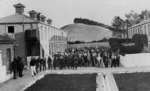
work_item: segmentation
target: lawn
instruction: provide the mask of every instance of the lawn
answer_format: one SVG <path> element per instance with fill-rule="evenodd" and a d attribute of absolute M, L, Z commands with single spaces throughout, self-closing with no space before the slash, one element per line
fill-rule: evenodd
<path fill-rule="evenodd" d="M 117 85 L 119 89 L 119 91 L 150 91 L 150 73 L 148 72 L 146 73 L 133 73 L 119 74 L 114 74 L 114 77 L 116 81 Z"/>
<path fill-rule="evenodd" d="M 45 77 L 39 80 L 34 84 L 25 90 L 26 91 L 96 91 L 96 74 L 69 74 L 65 75 L 61 74 L 60 75 L 56 74 L 47 74 L 49 75 L 45 75 Z"/>

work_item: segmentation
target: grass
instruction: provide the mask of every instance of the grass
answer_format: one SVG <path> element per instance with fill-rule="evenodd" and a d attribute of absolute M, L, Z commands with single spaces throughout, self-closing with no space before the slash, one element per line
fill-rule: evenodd
<path fill-rule="evenodd" d="M 25 90 L 26 91 L 96 91 L 96 74 L 70 74 L 66 75 L 60 74 L 62 75 L 52 74 L 47 74 L 49 75 L 45 75 L 45 77 L 40 80 L 39 80 L 34 84 Z"/>
<path fill-rule="evenodd" d="M 146 73 L 133 73 L 119 74 L 114 74 L 114 77 L 116 81 L 119 91 L 150 91 L 150 73 L 148 72 Z"/>

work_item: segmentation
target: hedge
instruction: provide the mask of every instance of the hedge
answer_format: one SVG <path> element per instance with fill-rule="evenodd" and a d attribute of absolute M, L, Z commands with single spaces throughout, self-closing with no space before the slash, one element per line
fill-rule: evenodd
<path fill-rule="evenodd" d="M 111 38 L 109 39 L 109 43 L 110 45 L 112 50 L 115 50 L 120 49 L 122 43 L 132 42 L 131 41 L 131 39 L 126 40 L 128 39 L 121 39 L 115 38 Z"/>
<path fill-rule="evenodd" d="M 139 43 L 143 45 L 148 46 L 148 40 L 147 35 L 143 34 L 134 34 L 132 38 L 132 42 L 135 43 Z"/>
<path fill-rule="evenodd" d="M 143 44 L 138 43 L 137 44 L 130 46 L 122 46 L 120 47 L 120 51 L 126 54 L 139 53 L 141 53 L 143 48 L 142 45 Z"/>
<path fill-rule="evenodd" d="M 112 49 L 113 50 L 120 49 L 121 52 L 129 54 L 134 53 L 141 53 L 143 49 L 144 46 L 148 46 L 148 40 L 147 35 L 143 34 L 136 34 L 134 35 L 133 35 L 132 39 L 128 39 L 127 41 L 127 39 L 123 39 L 111 38 L 109 39 L 109 43 Z M 134 43 L 135 45 L 126 46 L 120 45 L 123 43 L 128 43 L 126 44 L 130 43 Z"/>

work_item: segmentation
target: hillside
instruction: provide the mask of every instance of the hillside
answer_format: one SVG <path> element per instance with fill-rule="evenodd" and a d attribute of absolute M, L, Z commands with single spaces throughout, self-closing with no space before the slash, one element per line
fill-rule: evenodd
<path fill-rule="evenodd" d="M 78 24 L 70 24 L 68 25 L 67 25 L 61 28 L 63 31 L 67 31 L 68 32 L 68 36 L 70 41 L 77 41 L 77 40 L 81 41 L 85 41 L 87 42 L 95 40 L 100 40 L 104 38 L 104 37 L 108 38 L 112 36 L 112 31 L 111 31 L 108 29 L 101 27 L 92 25 Z"/>

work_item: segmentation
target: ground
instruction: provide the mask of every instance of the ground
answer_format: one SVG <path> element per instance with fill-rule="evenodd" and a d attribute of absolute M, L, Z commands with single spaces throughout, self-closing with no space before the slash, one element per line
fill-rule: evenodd
<path fill-rule="evenodd" d="M 39 80 L 34 84 L 30 87 L 25 90 L 26 91 L 96 91 L 96 74 L 66 74 L 68 75 L 61 74 L 57 75 L 59 74 L 47 74 L 49 75 L 45 75 L 45 77 Z"/>
<path fill-rule="evenodd" d="M 119 91 L 150 91 L 150 72 L 145 73 L 141 72 L 143 73 L 135 73 L 121 74 L 115 74 L 114 77 L 116 81 Z"/>

